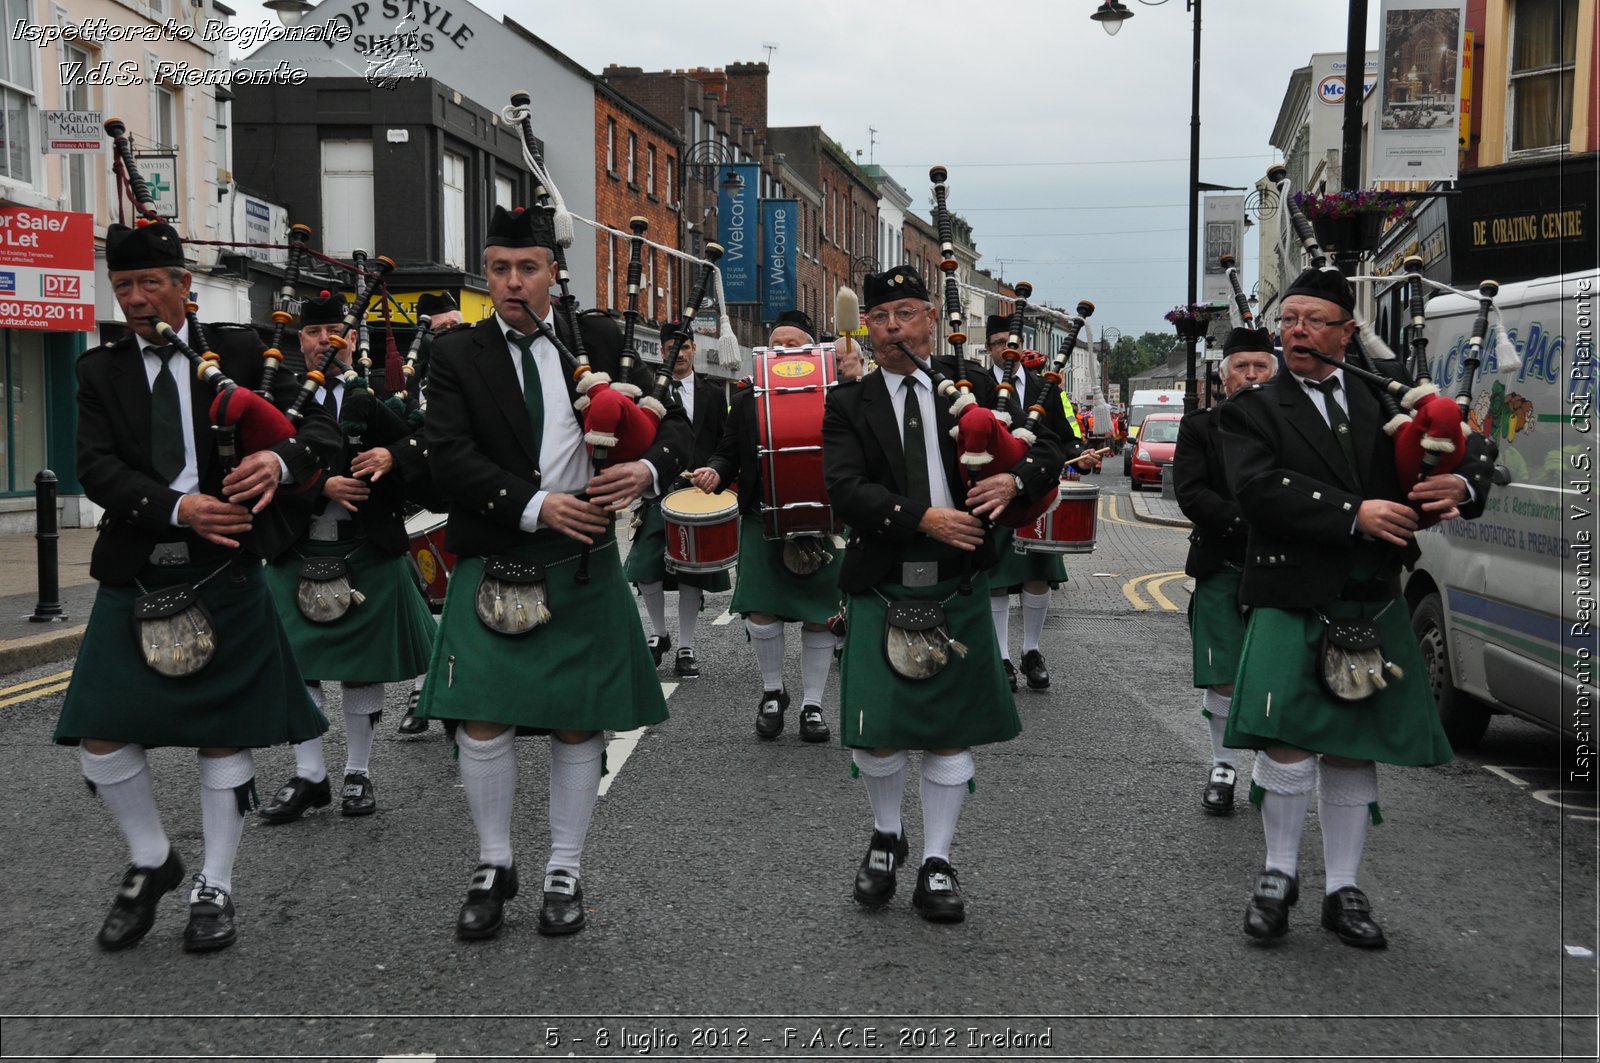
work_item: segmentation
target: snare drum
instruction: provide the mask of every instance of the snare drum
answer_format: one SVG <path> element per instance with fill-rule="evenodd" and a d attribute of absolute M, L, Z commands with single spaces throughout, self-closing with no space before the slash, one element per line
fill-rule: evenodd
<path fill-rule="evenodd" d="M 1077 482 L 1061 482 L 1060 487 L 1060 500 L 1056 508 L 1038 518 L 1032 523 L 1016 529 L 1013 544 L 1018 553 L 1088 553 L 1093 551 L 1096 537 L 1096 517 L 1099 486 Z"/>
<path fill-rule="evenodd" d="M 836 385 L 835 353 L 832 343 L 794 348 L 759 348 L 755 349 L 753 392 L 757 412 L 758 452 L 762 483 L 761 515 L 766 539 L 781 540 L 809 535 L 828 535 L 842 530 L 843 522 L 836 518 L 824 486 L 822 451 L 822 422 L 827 392 Z"/>
<path fill-rule="evenodd" d="M 446 595 L 449 577 L 456 563 L 456 555 L 447 551 L 444 546 L 447 517 L 443 514 L 422 510 L 407 518 L 405 524 L 409 545 L 409 553 L 415 574 L 432 609 L 442 609 Z"/>
<path fill-rule="evenodd" d="M 737 493 L 723 490 L 712 494 L 690 487 L 672 491 L 661 500 L 661 510 L 666 536 L 665 566 L 669 571 L 694 573 L 726 571 L 734 567 L 737 561 L 739 512 Z"/>

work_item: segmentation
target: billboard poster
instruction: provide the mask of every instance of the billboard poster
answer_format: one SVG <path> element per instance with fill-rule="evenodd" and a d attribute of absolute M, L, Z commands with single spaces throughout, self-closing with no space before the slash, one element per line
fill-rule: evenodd
<path fill-rule="evenodd" d="M 1232 302 L 1232 288 L 1220 263 L 1222 254 L 1231 254 L 1243 267 L 1244 197 L 1240 195 L 1208 195 L 1203 200 L 1202 260 L 1200 297 L 1202 302 Z"/>
<path fill-rule="evenodd" d="M 732 163 L 719 168 L 718 241 L 726 251 L 719 263 L 722 274 L 724 296 L 729 304 L 758 304 L 761 300 L 761 281 L 758 248 L 760 168 L 758 163 Z"/>
<path fill-rule="evenodd" d="M 1373 178 L 1379 180 L 1455 181 L 1458 177 L 1462 86 L 1462 37 L 1465 20 L 1465 0 L 1383 0 L 1380 25 L 1380 94 L 1373 138 Z"/>
<path fill-rule="evenodd" d="M 18 206 L 0 207 L 0 327 L 49 331 L 95 331 L 94 287 L 95 265 L 93 214 L 57 211 Z"/>
<path fill-rule="evenodd" d="M 798 233 L 799 205 L 796 199 L 777 199 L 761 201 L 762 241 L 762 320 L 774 321 L 779 314 L 796 308 L 797 263 L 795 253 Z"/>

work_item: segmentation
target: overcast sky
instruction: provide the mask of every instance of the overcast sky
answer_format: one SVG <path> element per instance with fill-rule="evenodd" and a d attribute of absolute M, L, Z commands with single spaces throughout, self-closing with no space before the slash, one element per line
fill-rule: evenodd
<path fill-rule="evenodd" d="M 614 63 L 654 70 L 764 60 L 770 53 L 769 122 L 773 125 L 820 125 L 851 152 L 883 166 L 911 192 L 918 214 L 930 216 L 929 166 L 947 165 L 950 208 L 972 222 L 981 266 L 1010 281 L 1030 280 L 1038 300 L 1069 307 L 1085 297 L 1096 303 L 1095 332 L 1112 325 L 1126 335 L 1169 328 L 1162 314 L 1186 298 L 1186 213 L 1193 21 L 1182 0 L 1153 5 L 1125 0 L 1135 14 L 1113 38 L 1089 18 L 1099 0 L 918 0 L 914 2 L 700 0 L 696 3 L 618 0 L 539 5 L 477 0 L 493 16 L 510 14 L 592 72 Z M 1210 0 L 1202 10 L 1201 181 L 1248 187 L 1277 157 L 1267 143 L 1291 73 L 1317 52 L 1344 52 L 1349 9 L 1341 0 Z M 243 22 L 272 17 L 254 0 L 230 0 Z M 1254 233 L 1246 239 L 1245 286 L 1256 281 Z M 1376 49 L 1379 5 L 1372 3 L 1366 45 Z"/>

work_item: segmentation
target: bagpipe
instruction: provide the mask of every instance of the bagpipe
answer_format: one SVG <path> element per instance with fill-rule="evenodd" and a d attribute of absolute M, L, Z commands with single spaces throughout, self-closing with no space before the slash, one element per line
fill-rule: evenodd
<path fill-rule="evenodd" d="M 1465 375 L 1462 397 L 1454 402 L 1444 397 L 1426 376 L 1425 362 L 1419 382 L 1411 387 L 1376 370 L 1373 355 L 1400 362 L 1365 321 L 1357 320 L 1358 329 L 1350 357 L 1338 359 L 1311 348 L 1299 349 L 1372 385 L 1386 419 L 1382 429 L 1393 438 L 1396 470 L 1404 491 L 1428 476 L 1455 471 L 1465 456 L 1464 404 L 1468 402 L 1478 359 L 1474 359 Z M 1287 169 L 1279 163 L 1268 169 L 1267 179 L 1276 185 L 1280 201 L 1286 206 L 1291 227 L 1314 269 L 1333 270 L 1300 203 L 1291 195 Z M 1412 286 L 1410 331 L 1414 357 L 1425 350 L 1425 340 L 1418 346 L 1422 330 L 1421 259 L 1407 262 L 1408 284 Z M 1480 353 L 1496 283 L 1489 281 L 1481 306 L 1475 342 Z"/>
<path fill-rule="evenodd" d="M 217 438 L 224 475 L 237 466 L 240 452 L 248 454 L 267 449 L 294 437 L 296 426 L 267 398 L 237 386 L 220 368 L 220 356 L 210 347 L 197 315 L 197 304 L 190 300 L 185 306 L 190 343 L 182 342 L 171 322 L 154 321 L 156 332 L 189 360 L 197 379 L 213 386 L 217 392 L 207 412 Z M 113 171 L 117 177 L 119 190 L 125 190 L 136 209 L 135 227 L 164 221 L 135 162 L 125 123 L 112 117 L 103 124 L 113 143 Z M 301 489 L 312 487 L 313 483 L 301 485 Z"/>

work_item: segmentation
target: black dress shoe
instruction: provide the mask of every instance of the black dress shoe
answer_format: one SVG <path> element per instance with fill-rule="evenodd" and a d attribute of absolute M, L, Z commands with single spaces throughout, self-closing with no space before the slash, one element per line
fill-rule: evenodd
<path fill-rule="evenodd" d="M 799 724 L 799 736 L 803 742 L 820 743 L 828 741 L 831 736 L 831 732 L 825 720 L 820 706 L 808 704 L 802 707 Z"/>
<path fill-rule="evenodd" d="M 863 906 L 874 908 L 884 905 L 893 897 L 896 889 L 896 869 L 906 860 L 909 845 L 904 834 L 893 835 L 874 830 L 867 853 L 859 866 L 854 886 L 854 900 Z"/>
<path fill-rule="evenodd" d="M 961 895 L 955 870 L 946 860 L 930 856 L 919 870 L 917 883 L 912 900 L 912 906 L 922 918 L 931 922 L 954 923 L 964 921 L 964 900 Z"/>
<path fill-rule="evenodd" d="M 195 885 L 190 894 L 190 917 L 183 934 L 183 950 L 191 952 L 213 951 L 227 947 L 234 943 L 237 937 L 234 906 L 229 893 L 218 888 L 205 884 L 203 879 L 197 876 Z"/>
<path fill-rule="evenodd" d="M 1015 667 L 1009 658 L 1004 658 L 1002 662 L 1008 684 L 1013 693 L 1018 692 L 1019 688 L 1019 683 L 1017 671 Z"/>
<path fill-rule="evenodd" d="M 1288 909 L 1294 906 L 1298 899 L 1298 885 L 1297 878 L 1269 868 L 1258 876 L 1245 914 L 1244 931 L 1253 938 L 1270 939 L 1284 936 L 1288 930 Z"/>
<path fill-rule="evenodd" d="M 784 714 L 791 701 L 785 690 L 764 692 L 758 706 L 758 712 L 755 725 L 757 735 L 764 740 L 772 740 L 778 737 L 784 729 Z"/>
<path fill-rule="evenodd" d="M 350 773 L 345 776 L 341 794 L 341 815 L 346 816 L 363 816 L 373 814 L 376 809 L 374 790 L 371 780 L 367 775 L 359 773 Z"/>
<path fill-rule="evenodd" d="M 654 661 L 655 666 L 659 667 L 665 655 L 672 646 L 670 636 L 665 635 L 651 636 L 647 639 L 647 645 Z"/>
<path fill-rule="evenodd" d="M 679 678 L 688 679 L 699 679 L 701 674 L 694 651 L 690 648 L 682 648 L 677 651 L 674 666 L 675 673 Z"/>
<path fill-rule="evenodd" d="M 421 735 L 429 730 L 429 720 L 424 718 L 420 719 L 414 715 L 420 701 L 421 691 L 414 688 L 409 695 L 406 712 L 397 729 L 398 733 L 403 736 L 412 736 Z"/>
<path fill-rule="evenodd" d="M 1374 949 L 1386 947 L 1386 938 L 1380 926 L 1372 919 L 1370 902 L 1362 890 L 1353 886 L 1347 886 L 1325 896 L 1322 909 L 1322 926 L 1335 932 L 1342 942 L 1353 947 Z"/>
<path fill-rule="evenodd" d="M 331 804 L 331 786 L 327 777 L 316 784 L 296 776 L 281 788 L 268 803 L 260 808 L 259 815 L 268 822 L 277 824 L 291 822 L 301 817 L 308 808 L 323 808 Z"/>
<path fill-rule="evenodd" d="M 97 937 L 100 946 L 109 951 L 121 950 L 139 942 L 153 926 L 156 908 L 161 897 L 177 887 L 183 880 L 184 869 L 176 850 L 169 847 L 169 854 L 161 866 L 153 868 L 129 867 Z"/>
<path fill-rule="evenodd" d="M 1030 689 L 1039 690 L 1047 689 L 1050 684 L 1050 676 L 1041 652 L 1037 650 L 1025 652 L 1022 659 L 1021 668 Z"/>
<path fill-rule="evenodd" d="M 541 935 L 556 936 L 575 933 L 583 929 L 586 923 L 581 882 L 577 876 L 562 870 L 555 870 L 546 874 L 543 886 L 543 902 L 538 917 L 537 930 Z"/>
<path fill-rule="evenodd" d="M 1211 815 L 1224 816 L 1232 814 L 1234 807 L 1236 771 L 1232 765 L 1223 764 L 1214 766 L 1202 796 L 1201 804 L 1204 811 Z"/>
<path fill-rule="evenodd" d="M 464 902 L 459 912 L 456 930 L 456 936 L 464 941 L 491 938 L 498 934 L 504 922 L 503 912 L 504 902 L 517 896 L 518 886 L 515 864 L 509 867 L 481 864 L 475 870 Z"/>

